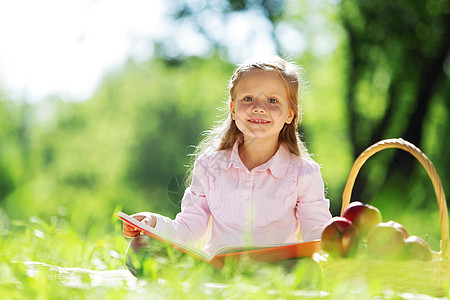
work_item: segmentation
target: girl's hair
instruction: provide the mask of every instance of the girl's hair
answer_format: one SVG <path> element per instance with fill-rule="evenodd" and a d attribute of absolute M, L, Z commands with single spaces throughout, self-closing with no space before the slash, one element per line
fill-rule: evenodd
<path fill-rule="evenodd" d="M 229 85 L 229 101 L 235 101 L 236 88 L 243 77 L 250 72 L 256 70 L 263 70 L 279 74 L 285 85 L 288 92 L 289 107 L 294 113 L 294 118 L 290 124 L 286 123 L 280 132 L 279 137 L 279 143 L 286 145 L 290 152 L 307 160 L 312 160 L 308 152 L 297 131 L 297 127 L 301 121 L 301 111 L 298 104 L 299 93 L 301 89 L 300 69 L 295 64 L 277 56 L 271 56 L 269 57 L 255 57 L 246 61 L 237 68 L 231 78 Z M 226 117 L 210 130 L 204 132 L 205 137 L 196 148 L 194 158 L 201 154 L 207 154 L 217 151 L 231 149 L 237 140 L 243 140 L 243 133 L 238 129 L 235 122 L 232 118 L 228 108 Z M 191 184 L 193 163 L 186 179 L 186 185 Z"/>

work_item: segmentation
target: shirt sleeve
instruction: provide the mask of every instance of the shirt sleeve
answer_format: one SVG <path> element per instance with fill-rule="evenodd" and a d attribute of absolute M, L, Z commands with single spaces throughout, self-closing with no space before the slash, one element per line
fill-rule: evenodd
<path fill-rule="evenodd" d="M 181 211 L 174 220 L 164 216 L 156 215 L 157 219 L 155 229 L 174 238 L 193 245 L 204 235 L 207 229 L 211 213 L 207 202 L 205 193 L 206 179 L 206 166 L 207 162 L 206 158 L 198 158 L 194 164 L 192 184 L 185 191 L 181 204 Z"/>
<path fill-rule="evenodd" d="M 296 216 L 300 222 L 301 235 L 304 241 L 310 241 L 316 239 L 320 239 L 325 224 L 332 217 L 329 208 L 329 200 L 325 199 L 324 190 L 324 185 L 320 171 L 319 165 L 316 163 L 303 164 L 302 169 L 300 173 L 298 195 L 297 194 Z"/>

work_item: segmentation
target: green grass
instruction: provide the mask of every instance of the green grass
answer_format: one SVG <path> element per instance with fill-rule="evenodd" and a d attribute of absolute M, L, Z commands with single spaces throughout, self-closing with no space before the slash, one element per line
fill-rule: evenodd
<path fill-rule="evenodd" d="M 61 219 L 52 219 L 50 223 L 34 218 L 28 222 L 12 222 L 7 230 L 3 230 L 0 240 L 0 295 L 5 299 L 83 299 L 87 298 L 114 299 L 177 299 L 291 299 L 296 298 L 319 299 L 407 299 L 425 297 L 449 298 L 450 284 L 450 264 L 442 262 L 381 262 L 364 258 L 321 261 L 320 257 L 301 260 L 294 268 L 287 263 L 270 265 L 243 260 L 238 263 L 229 263 L 221 273 L 208 265 L 178 251 L 155 242 L 154 247 L 166 255 L 151 257 L 143 262 L 143 276 L 138 279 L 132 276 L 123 265 L 128 241 L 121 235 L 121 224 L 116 219 L 103 226 L 93 226 L 87 233 L 80 233 Z"/>

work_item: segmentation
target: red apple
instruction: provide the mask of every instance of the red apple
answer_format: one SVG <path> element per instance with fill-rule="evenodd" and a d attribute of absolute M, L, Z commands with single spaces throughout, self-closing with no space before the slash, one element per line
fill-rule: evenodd
<path fill-rule="evenodd" d="M 367 238 L 367 245 L 369 252 L 373 257 L 385 259 L 389 260 L 396 259 L 400 259 L 403 255 L 405 246 L 404 233 L 398 228 L 388 223 L 379 223 L 371 230 Z"/>
<path fill-rule="evenodd" d="M 403 234 L 405 239 L 406 239 L 410 236 L 409 235 L 407 231 L 404 226 L 397 222 L 391 220 L 386 223 L 395 227 L 401 231 L 402 231 Z"/>
<path fill-rule="evenodd" d="M 420 237 L 416 236 L 412 235 L 414 236 L 409 236 L 405 241 L 405 253 L 406 259 L 414 260 L 429 261 L 432 259 L 432 252 L 430 247 L 427 242 L 426 242 L 422 239 Z"/>
<path fill-rule="evenodd" d="M 322 233 L 321 244 L 322 249 L 327 252 L 332 256 L 339 257 L 346 257 L 352 255 L 356 249 L 358 244 L 358 229 L 353 225 L 351 221 L 342 217 L 334 217 L 327 223 Z"/>
<path fill-rule="evenodd" d="M 351 221 L 358 229 L 360 233 L 362 239 L 365 239 L 372 228 L 383 220 L 380 211 L 375 207 L 371 205 L 356 201 L 351 203 L 345 210 L 343 214 L 343 217 Z"/>

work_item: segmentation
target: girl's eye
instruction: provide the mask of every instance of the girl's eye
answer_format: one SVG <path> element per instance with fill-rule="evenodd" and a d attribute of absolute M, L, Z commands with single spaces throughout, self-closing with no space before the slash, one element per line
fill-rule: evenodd
<path fill-rule="evenodd" d="M 268 102 L 271 103 L 277 103 L 278 101 L 278 100 L 274 98 L 272 98 L 268 99 Z"/>
<path fill-rule="evenodd" d="M 249 96 L 245 96 L 247 97 L 244 97 L 244 101 L 253 101 L 253 98 Z"/>

